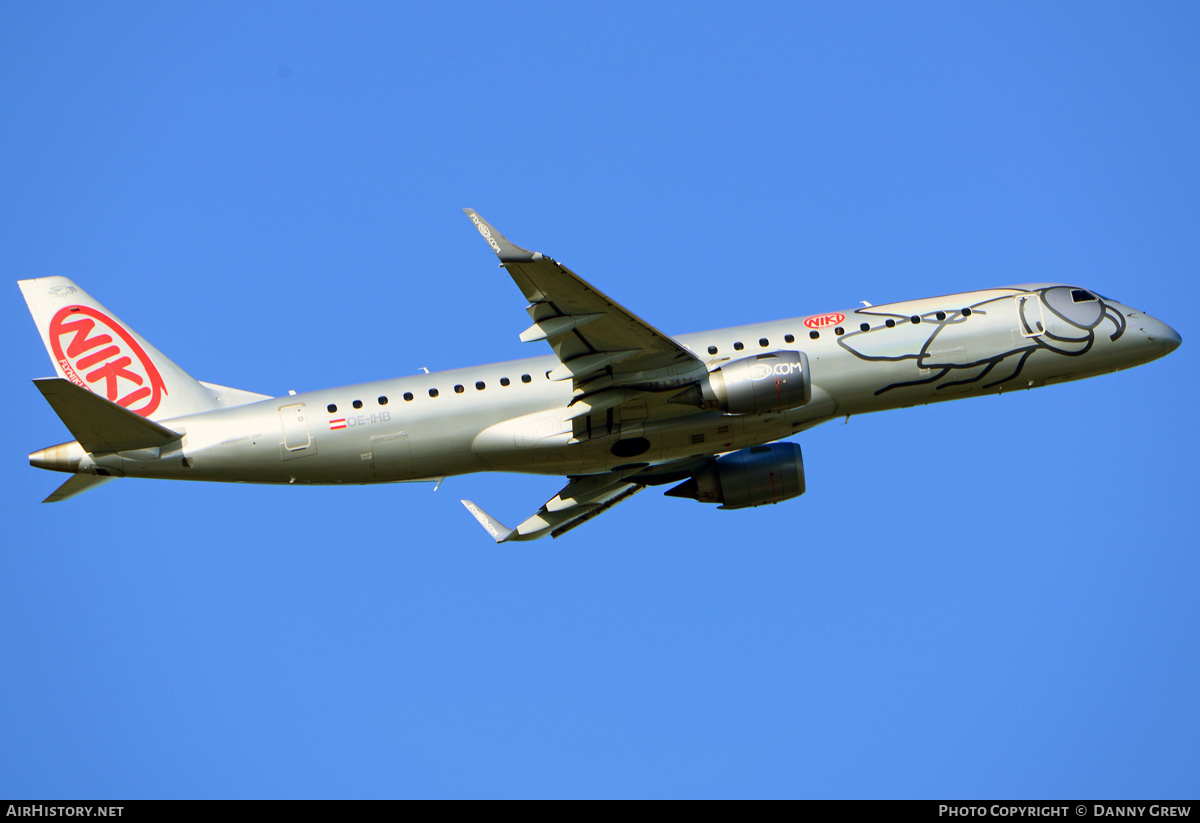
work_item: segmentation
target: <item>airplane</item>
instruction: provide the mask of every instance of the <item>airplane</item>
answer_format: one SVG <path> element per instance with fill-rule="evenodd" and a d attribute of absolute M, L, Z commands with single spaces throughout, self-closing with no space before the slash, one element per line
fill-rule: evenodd
<path fill-rule="evenodd" d="M 664 494 L 737 509 L 778 503 L 804 494 L 806 485 L 801 448 L 785 439 L 836 418 L 942 401 L 1026 389 L 1118 371 L 1161 358 L 1181 345 L 1179 333 L 1153 317 L 1078 285 L 1033 283 L 830 312 L 670 337 L 620 305 L 554 259 L 513 245 L 472 209 L 463 210 L 527 300 L 531 325 L 519 334 L 521 342 L 549 344 L 551 355 L 276 397 L 195 380 L 71 281 L 58 275 L 18 282 L 58 375 L 33 381 L 75 440 L 32 452 L 30 465 L 72 475 L 43 502 L 62 501 L 118 477 L 285 484 L 354 484 L 429 481 L 486 470 L 565 476 L 566 486 L 520 524 L 510 529 L 470 500 L 460 501 L 497 543 L 560 536 L 650 486 L 675 484 Z"/>

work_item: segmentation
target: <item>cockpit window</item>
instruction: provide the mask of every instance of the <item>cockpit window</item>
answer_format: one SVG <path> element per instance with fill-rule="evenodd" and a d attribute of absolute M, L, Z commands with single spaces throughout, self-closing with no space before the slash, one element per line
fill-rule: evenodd
<path fill-rule="evenodd" d="M 1071 291 L 1072 301 L 1075 303 L 1090 302 L 1095 301 L 1098 299 L 1096 295 L 1084 289 L 1074 289 Z"/>

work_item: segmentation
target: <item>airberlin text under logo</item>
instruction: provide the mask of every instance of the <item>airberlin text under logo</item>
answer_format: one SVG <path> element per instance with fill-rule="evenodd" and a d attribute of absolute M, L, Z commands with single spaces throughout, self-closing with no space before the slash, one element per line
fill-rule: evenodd
<path fill-rule="evenodd" d="M 841 323 L 845 320 L 845 316 L 840 313 L 830 313 L 809 317 L 804 321 L 804 325 L 812 330 L 821 329 Z"/>
<path fill-rule="evenodd" d="M 54 357 L 66 378 L 146 418 L 157 409 L 168 391 L 156 367 L 139 344 L 125 328 L 105 314 L 90 307 L 74 305 L 59 310 L 51 321 L 48 334 Z"/>

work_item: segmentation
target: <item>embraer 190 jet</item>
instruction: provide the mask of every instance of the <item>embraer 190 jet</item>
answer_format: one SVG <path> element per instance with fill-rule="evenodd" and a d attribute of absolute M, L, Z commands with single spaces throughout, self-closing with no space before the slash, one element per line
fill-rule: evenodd
<path fill-rule="evenodd" d="M 837 417 L 1035 387 L 1117 371 L 1163 357 L 1181 344 L 1180 336 L 1165 323 L 1081 286 L 1041 283 L 1003 287 L 676 336 L 658 330 L 549 257 L 514 246 L 471 209 L 464 211 L 527 300 L 531 325 L 519 335 L 524 342 L 549 344 L 552 355 L 277 397 L 197 381 L 65 277 L 32 278 L 19 284 L 59 376 L 33 381 L 75 439 L 30 454 L 31 465 L 73 475 L 45 501 L 60 501 L 118 476 L 294 485 L 431 481 L 483 470 L 565 476 L 566 485 L 529 518 L 509 529 L 468 499 L 464 505 L 497 543 L 561 535 L 649 486 L 675 484 L 666 494 L 735 509 L 777 503 L 804 494 L 805 478 L 800 447 L 783 439 Z"/>

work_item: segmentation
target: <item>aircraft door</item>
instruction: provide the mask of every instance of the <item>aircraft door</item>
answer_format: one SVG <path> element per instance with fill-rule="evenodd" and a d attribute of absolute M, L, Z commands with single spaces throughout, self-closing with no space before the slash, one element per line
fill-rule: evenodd
<path fill-rule="evenodd" d="M 295 452 L 302 451 L 308 448 L 311 442 L 311 437 L 307 421 L 305 404 L 295 404 L 281 407 L 279 408 L 284 440 L 283 445 L 285 452 Z"/>
<path fill-rule="evenodd" d="M 1045 331 L 1045 323 L 1040 295 L 1032 293 L 1014 295 L 1017 313 L 1018 328 L 1023 337 L 1034 337 L 1042 335 Z"/>

